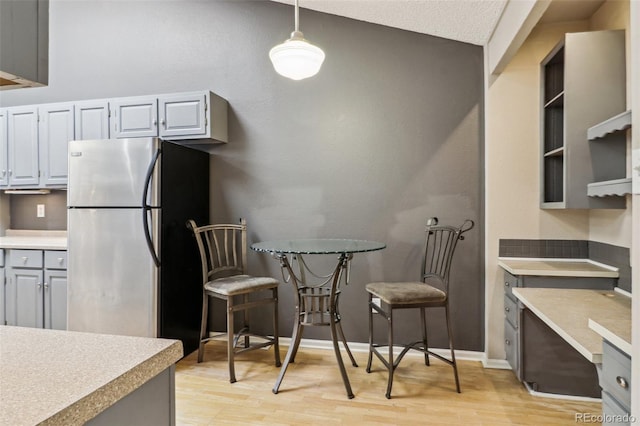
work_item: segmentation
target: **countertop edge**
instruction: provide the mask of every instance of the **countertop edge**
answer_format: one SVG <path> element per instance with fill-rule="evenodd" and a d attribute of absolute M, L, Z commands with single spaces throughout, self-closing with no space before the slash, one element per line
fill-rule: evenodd
<path fill-rule="evenodd" d="M 618 269 L 601 263 L 592 261 L 588 259 L 552 259 L 548 258 L 544 259 L 524 258 L 498 258 L 498 265 L 513 275 L 538 276 L 576 277 L 609 278 L 618 278 L 619 274 Z M 524 262 L 544 262 L 555 261 L 559 262 L 566 261 L 582 262 L 594 264 L 609 270 L 597 271 L 582 271 L 578 270 L 556 271 L 551 271 L 534 268 L 513 268 L 505 262 L 509 260 Z"/>
<path fill-rule="evenodd" d="M 50 417 L 46 423 L 52 425 L 82 424 L 95 417 L 141 386 L 149 380 L 180 360 L 183 355 L 182 342 L 174 341 L 171 345 L 136 366 L 100 388 Z"/>
<path fill-rule="evenodd" d="M 611 331 L 606 327 L 597 322 L 597 321 L 590 318 L 588 324 L 590 329 L 591 329 L 598 334 L 604 339 L 608 341 L 625 353 L 630 356 L 632 352 L 632 345 L 628 342 Z"/>

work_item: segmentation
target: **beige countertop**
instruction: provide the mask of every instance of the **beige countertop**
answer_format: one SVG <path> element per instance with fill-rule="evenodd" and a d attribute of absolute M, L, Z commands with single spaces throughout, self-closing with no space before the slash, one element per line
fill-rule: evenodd
<path fill-rule="evenodd" d="M 498 260 L 498 265 L 513 275 L 559 276 L 572 277 L 606 277 L 617 278 L 619 275 L 617 268 L 587 259 L 567 259 L 545 258 L 518 258 L 500 257 Z"/>
<path fill-rule="evenodd" d="M 591 362 L 596 363 L 602 363 L 602 336 L 590 328 L 590 320 L 602 324 L 614 325 L 612 329 L 616 336 L 627 344 L 630 349 L 631 343 L 631 298 L 614 291 L 575 289 L 537 288 L 513 288 L 513 294 L 530 310 Z"/>
<path fill-rule="evenodd" d="M 0 236 L 0 248 L 9 249 L 29 249 L 52 250 L 67 250 L 67 231 L 46 231 L 24 230 L 6 230 L 5 236 Z"/>
<path fill-rule="evenodd" d="M 175 340 L 120 336 L 18 327 L 0 326 L 0 425 L 34 425 L 43 422 L 50 425 L 65 425 L 83 424 L 103 411 L 178 361 L 183 355 L 182 342 Z"/>

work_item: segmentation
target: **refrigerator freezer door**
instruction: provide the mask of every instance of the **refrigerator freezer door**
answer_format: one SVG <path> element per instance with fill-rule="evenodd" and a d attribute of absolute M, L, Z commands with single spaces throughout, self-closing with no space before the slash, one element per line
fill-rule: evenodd
<path fill-rule="evenodd" d="M 151 164 L 160 145 L 160 140 L 153 138 L 71 141 L 69 145 L 69 164 L 68 207 L 141 207 L 146 178 Z M 159 206 L 158 189 L 159 164 L 154 169 L 152 183 L 147 200 L 151 206 Z"/>
<path fill-rule="evenodd" d="M 158 319 L 158 271 L 149 255 L 142 227 L 142 209 L 69 209 L 68 270 L 68 330 L 151 337 L 157 337 Z M 154 209 L 154 214 L 160 213 Z"/>

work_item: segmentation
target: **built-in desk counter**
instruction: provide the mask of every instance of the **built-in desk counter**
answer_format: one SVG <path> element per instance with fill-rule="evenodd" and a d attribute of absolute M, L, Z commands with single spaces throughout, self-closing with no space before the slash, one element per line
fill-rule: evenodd
<path fill-rule="evenodd" d="M 119 336 L 20 327 L 0 326 L 0 425 L 70 425 L 91 424 L 95 425 L 122 424 L 175 425 L 174 394 L 174 365 L 183 355 L 182 342 L 174 340 Z"/>
<path fill-rule="evenodd" d="M 602 363 L 602 336 L 590 328 L 590 321 L 597 324 L 607 324 L 616 334 L 616 340 L 620 340 L 631 348 L 631 299 L 615 291 L 572 289 L 542 288 L 514 288 L 513 293 L 521 302 L 545 323 L 592 363 Z"/>

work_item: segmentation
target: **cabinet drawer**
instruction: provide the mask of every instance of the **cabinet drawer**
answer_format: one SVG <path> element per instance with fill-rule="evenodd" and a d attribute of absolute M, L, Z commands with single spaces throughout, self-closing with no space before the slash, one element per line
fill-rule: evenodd
<path fill-rule="evenodd" d="M 505 271 L 504 276 L 504 286 L 505 294 L 514 299 L 516 298 L 512 295 L 512 288 L 515 287 L 519 287 L 519 278 Z"/>
<path fill-rule="evenodd" d="M 521 379 L 520 370 L 520 364 L 519 360 L 520 356 L 519 345 L 519 334 L 518 332 L 509 321 L 505 320 L 504 324 L 505 344 L 506 359 L 511 366 L 518 379 Z"/>
<path fill-rule="evenodd" d="M 34 268 L 43 268 L 43 256 L 41 250 L 17 250 L 11 249 L 10 254 L 9 264 L 11 267 Z"/>
<path fill-rule="evenodd" d="M 45 268 L 50 269 L 62 269 L 67 270 L 67 251 L 45 251 L 44 262 L 45 260 Z"/>
<path fill-rule="evenodd" d="M 630 425 L 630 413 L 623 407 L 607 392 L 603 390 L 602 393 L 602 407 L 603 421 L 602 425 L 615 425 L 619 426 L 624 425 Z"/>
<path fill-rule="evenodd" d="M 605 340 L 603 344 L 602 377 L 602 388 L 608 392 L 628 409 L 630 407 L 631 395 L 631 359 L 617 348 Z"/>
<path fill-rule="evenodd" d="M 512 299 L 506 295 L 505 295 L 504 299 L 504 303 L 505 317 L 508 322 L 510 322 L 513 327 L 517 329 L 519 328 L 518 313 L 518 307 L 517 302 Z"/>

